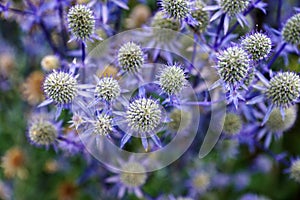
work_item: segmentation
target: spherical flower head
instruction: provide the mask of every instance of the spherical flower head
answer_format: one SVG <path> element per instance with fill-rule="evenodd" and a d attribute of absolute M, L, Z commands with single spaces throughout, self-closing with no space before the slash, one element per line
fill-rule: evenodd
<path fill-rule="evenodd" d="M 248 52 L 251 56 L 252 60 L 257 61 L 263 60 L 263 59 L 267 58 L 271 51 L 272 45 L 271 39 L 266 35 L 262 33 L 253 33 L 255 34 L 251 34 L 244 38 L 241 43 L 242 48 Z"/>
<path fill-rule="evenodd" d="M 180 109 L 177 109 L 177 108 L 172 110 L 169 117 L 171 120 L 171 121 L 168 125 L 171 130 L 179 131 L 177 130 L 182 129 L 183 129 L 189 126 L 189 125 L 191 121 L 192 117 L 191 113 Z"/>
<path fill-rule="evenodd" d="M 152 19 L 151 23 L 151 27 L 155 28 L 153 32 L 155 39 L 156 40 L 163 43 L 172 41 L 175 37 L 171 35 L 175 35 L 174 34 L 170 34 L 170 30 L 177 31 L 179 31 L 181 26 L 179 20 L 172 18 L 166 18 L 164 13 L 162 11 L 158 11 L 154 16 Z"/>
<path fill-rule="evenodd" d="M 44 99 L 44 94 L 42 89 L 41 86 L 44 80 L 44 74 L 40 71 L 33 71 L 26 79 L 26 80 L 22 85 L 22 93 L 25 100 L 27 100 L 28 103 L 32 105 L 35 105 L 43 101 Z"/>
<path fill-rule="evenodd" d="M 42 68 L 46 71 L 51 71 L 55 69 L 59 68 L 60 64 L 60 61 L 58 57 L 54 55 L 48 55 L 46 56 L 42 59 L 41 64 Z"/>
<path fill-rule="evenodd" d="M 4 52 L 3 52 L 1 53 L 0 54 L 0 75 L 6 77 L 8 77 L 11 73 L 13 69 L 16 65 L 16 60 L 13 54 L 12 56 L 12 53 Z"/>
<path fill-rule="evenodd" d="M 126 187 L 131 188 L 139 187 L 145 184 L 147 178 L 147 174 L 145 172 L 145 168 L 140 164 L 136 162 L 129 162 L 125 164 L 122 167 L 122 171 L 120 175 L 120 179 L 121 181 Z"/>
<path fill-rule="evenodd" d="M 266 90 L 265 93 L 267 97 L 271 102 L 274 105 L 278 107 L 283 107 L 287 108 L 288 107 L 296 101 L 297 101 L 300 95 L 300 78 L 296 73 L 292 72 L 282 72 L 284 73 L 279 73 L 271 79 L 269 85 Z"/>
<path fill-rule="evenodd" d="M 293 160 L 290 170 L 290 177 L 296 181 L 296 182 L 300 183 L 300 161 L 299 159 L 294 161 Z"/>
<path fill-rule="evenodd" d="M 177 20 L 172 18 L 168 18 L 164 17 L 164 13 L 162 11 L 158 11 L 154 16 L 151 22 L 151 27 L 163 29 L 170 29 L 176 31 L 178 31 L 180 28 L 180 22 Z"/>
<path fill-rule="evenodd" d="M 126 27 L 130 29 L 138 28 L 142 26 L 148 19 L 151 15 L 151 11 L 149 7 L 149 6 L 141 4 L 140 4 L 136 6 L 135 6 L 132 10 L 128 19 L 126 19 Z"/>
<path fill-rule="evenodd" d="M 58 136 L 58 132 L 56 126 L 51 122 L 47 120 L 41 119 L 35 119 L 29 128 L 28 136 L 31 142 L 39 146 L 43 146 L 43 145 L 47 146 L 53 144 Z"/>
<path fill-rule="evenodd" d="M 223 11 L 229 15 L 229 16 L 233 16 L 244 11 L 249 5 L 251 0 L 220 0 L 219 3 L 219 4 Z"/>
<path fill-rule="evenodd" d="M 237 46 L 233 46 L 235 47 L 230 47 L 218 55 L 217 60 L 218 58 L 218 73 L 220 77 L 226 84 L 233 85 L 240 83 L 246 79 L 249 73 L 250 61 L 249 57 L 246 51 L 241 48 Z"/>
<path fill-rule="evenodd" d="M 94 134 L 105 136 L 111 133 L 113 129 L 112 124 L 112 120 L 111 116 L 110 116 L 106 114 L 99 114 L 97 117 L 97 118 L 94 125 L 95 126 L 94 130 Z"/>
<path fill-rule="evenodd" d="M 72 33 L 76 38 L 81 40 L 85 40 L 89 38 L 94 34 L 95 24 L 95 19 L 91 9 L 84 5 L 76 5 L 72 7 L 71 7 L 68 13 L 67 19 L 69 28 Z"/>
<path fill-rule="evenodd" d="M 43 84 L 43 88 L 45 93 L 48 98 L 52 99 L 55 103 L 60 104 L 66 104 L 71 102 L 76 96 L 78 91 L 77 86 L 77 81 L 75 77 L 68 73 L 62 72 L 53 71 L 52 73 L 47 76 Z"/>
<path fill-rule="evenodd" d="M 135 131 L 138 132 L 148 133 L 154 131 L 156 127 L 157 128 L 160 123 L 162 117 L 162 113 L 159 104 L 154 101 L 155 100 L 144 98 L 139 98 L 141 99 L 137 99 L 131 103 L 130 104 L 128 109 L 126 112 L 126 121 L 127 121 L 130 128 Z"/>
<path fill-rule="evenodd" d="M 180 93 L 185 86 L 187 81 L 185 77 L 185 74 L 183 70 L 178 66 L 174 65 L 172 66 L 166 66 L 161 72 L 159 76 L 159 83 L 163 91 L 169 95 L 176 95 Z"/>
<path fill-rule="evenodd" d="M 188 0 L 161 0 L 160 3 L 161 6 L 164 13 L 169 17 L 181 20 L 184 19 L 188 16 L 190 12 L 190 8 L 188 2 Z"/>
<path fill-rule="evenodd" d="M 124 71 L 131 72 L 136 72 L 141 68 L 144 63 L 144 54 L 140 46 L 136 44 L 133 42 L 129 42 L 122 45 L 118 52 L 118 62 Z"/>
<path fill-rule="evenodd" d="M 300 12 L 289 19 L 284 26 L 282 30 L 282 36 L 284 41 L 290 44 L 295 45 L 299 45 L 300 43 Z"/>
<path fill-rule="evenodd" d="M 234 113 L 227 113 L 225 119 L 223 128 L 223 132 L 227 135 L 233 135 L 237 134 L 241 131 L 242 127 L 242 120 L 240 116 Z"/>
<path fill-rule="evenodd" d="M 192 184 L 194 188 L 200 191 L 203 191 L 207 189 L 210 183 L 210 178 L 209 174 L 205 173 L 206 172 L 202 172 L 197 174 L 193 177 L 192 182 Z"/>
<path fill-rule="evenodd" d="M 208 12 L 203 10 L 203 9 L 205 6 L 205 5 L 201 0 L 197 0 L 195 3 L 195 7 L 193 9 L 191 13 L 192 17 L 199 23 L 194 27 L 202 33 L 204 31 L 205 31 L 209 23 L 209 14 Z"/>
<path fill-rule="evenodd" d="M 3 168 L 4 174 L 7 178 L 12 178 L 16 176 L 17 176 L 22 179 L 27 177 L 27 172 L 24 167 L 25 165 L 25 155 L 23 150 L 18 147 L 14 147 L 9 149 L 5 153 L 2 158 L 1 167 Z M 1 198 L 1 194 L 0 196 Z"/>
<path fill-rule="evenodd" d="M 114 100 L 120 95 L 121 89 L 118 83 L 118 81 L 110 77 L 105 77 L 101 79 L 100 79 L 96 86 L 95 93 L 96 98 L 107 101 L 109 102 Z"/>
<path fill-rule="evenodd" d="M 293 106 L 286 109 L 285 110 L 285 116 L 283 120 L 282 117 L 282 116 L 279 108 L 275 108 L 271 113 L 266 125 L 268 128 L 270 130 L 274 132 L 281 132 L 286 131 L 292 127 L 294 125 L 297 118 L 297 106 Z"/>

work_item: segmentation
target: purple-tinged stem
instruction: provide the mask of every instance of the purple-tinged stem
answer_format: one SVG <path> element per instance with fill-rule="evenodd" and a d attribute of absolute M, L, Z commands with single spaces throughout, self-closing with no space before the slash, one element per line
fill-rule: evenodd
<path fill-rule="evenodd" d="M 191 61 L 190 69 L 191 71 L 194 66 L 195 59 L 197 50 L 197 36 L 198 35 L 194 34 L 194 38 L 193 51 Z"/>
<path fill-rule="evenodd" d="M 278 162 L 281 162 L 283 165 L 288 166 L 291 164 L 287 161 L 282 159 L 278 159 L 276 154 L 270 150 L 268 149 L 258 142 L 255 142 L 255 145 L 260 149 L 271 156 L 272 158 Z"/>
<path fill-rule="evenodd" d="M 58 12 L 60 19 L 61 32 L 63 44 L 64 51 L 68 50 L 67 49 L 67 36 L 65 27 L 63 17 L 63 8 L 62 3 L 63 2 L 59 1 Z"/>
<path fill-rule="evenodd" d="M 42 19 L 38 20 L 40 21 L 39 24 L 50 46 L 55 53 L 56 54 L 62 55 L 61 54 L 58 49 L 54 44 L 52 41 L 51 36 L 48 30 L 47 29 L 45 24 L 43 20 Z"/>
<path fill-rule="evenodd" d="M 34 15 L 34 13 L 30 11 L 25 11 L 13 8 L 6 8 L 4 5 L 0 4 L 0 7 L 4 9 L 6 9 L 16 14 L 25 15 Z"/>
<path fill-rule="evenodd" d="M 216 50 L 218 46 L 218 42 L 219 36 L 223 26 L 225 18 L 225 14 L 224 13 L 221 17 L 218 27 L 216 34 L 215 40 L 214 43 L 214 47 Z"/>
<path fill-rule="evenodd" d="M 272 59 L 268 64 L 267 69 L 271 69 L 270 68 L 272 65 L 276 60 L 284 49 L 286 47 L 287 43 L 283 43 L 285 44 L 282 44 L 280 48 L 277 52 L 273 57 Z"/>
<path fill-rule="evenodd" d="M 82 54 L 82 60 L 81 58 L 83 68 L 82 71 L 82 80 L 84 83 L 85 79 L 85 66 L 84 68 L 85 64 L 84 62 L 85 62 L 86 53 L 85 48 L 85 44 L 82 40 L 81 44 Z"/>
<path fill-rule="evenodd" d="M 278 4 L 277 15 L 277 19 L 278 27 L 280 27 L 281 23 L 281 16 L 282 4 L 282 0 L 278 0 Z"/>
<path fill-rule="evenodd" d="M 81 60 L 83 65 L 84 65 L 85 57 L 86 57 L 85 46 L 84 42 L 81 42 L 82 55 L 82 59 Z"/>

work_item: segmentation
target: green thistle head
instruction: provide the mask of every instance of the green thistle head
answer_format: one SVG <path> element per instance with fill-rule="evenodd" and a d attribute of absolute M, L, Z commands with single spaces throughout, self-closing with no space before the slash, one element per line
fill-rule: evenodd
<path fill-rule="evenodd" d="M 184 72 L 179 66 L 174 65 L 172 66 L 166 66 L 166 68 L 164 68 L 159 76 L 159 83 L 163 91 L 169 95 L 175 95 L 179 94 L 186 85 L 187 81 L 185 77 L 185 73 Z"/>
<path fill-rule="evenodd" d="M 161 109 L 157 103 L 154 100 L 145 98 L 141 98 L 136 100 L 131 103 L 130 104 L 128 109 L 126 113 L 126 121 L 128 122 L 128 126 L 133 130 L 137 132 L 141 132 L 146 133 L 154 131 L 157 128 L 161 121 L 162 115 Z"/>
<path fill-rule="evenodd" d="M 229 16 L 233 16 L 244 11 L 249 5 L 251 0 L 220 0 L 219 3 L 219 4 L 223 11 L 229 15 Z"/>
<path fill-rule="evenodd" d="M 118 83 L 118 81 L 110 77 L 105 77 L 101 79 L 100 79 L 96 86 L 95 93 L 96 98 L 107 101 L 112 101 L 117 99 L 121 92 L 121 89 Z"/>
<path fill-rule="evenodd" d="M 141 186 L 145 184 L 147 178 L 147 174 L 145 172 L 145 168 L 140 164 L 136 162 L 131 162 L 124 164 L 124 166 L 122 168 L 123 172 L 121 172 L 120 181 L 126 186 L 130 188 L 133 188 Z"/>
<path fill-rule="evenodd" d="M 129 42 L 122 45 L 118 52 L 118 61 L 123 70 L 129 72 L 136 72 L 141 68 L 144 63 L 144 54 L 140 46 L 133 42 Z"/>
<path fill-rule="evenodd" d="M 95 19 L 91 9 L 84 5 L 79 4 L 81 5 L 76 5 L 70 8 L 70 9 L 67 16 L 68 26 L 71 32 L 76 38 L 81 40 L 85 40 L 89 38 L 94 34 L 95 26 Z"/>
<path fill-rule="evenodd" d="M 201 33 L 205 31 L 209 23 L 209 14 L 208 12 L 203 10 L 203 9 L 205 6 L 205 5 L 201 0 L 197 0 L 195 3 L 195 7 L 193 9 L 191 13 L 192 17 L 198 22 L 198 25 L 195 26 L 196 29 L 201 32 Z"/>
<path fill-rule="evenodd" d="M 239 83 L 243 81 L 247 78 L 249 72 L 250 66 L 250 60 L 248 55 L 246 51 L 241 48 L 237 46 L 233 46 L 235 47 L 230 47 L 218 55 L 217 60 L 218 58 L 218 73 L 220 77 L 226 84 L 233 85 L 237 83 Z"/>
<path fill-rule="evenodd" d="M 292 104 L 299 98 L 300 94 L 300 78 L 296 73 L 292 72 L 282 72 L 284 73 L 279 73 L 271 79 L 269 85 L 266 90 L 265 93 L 267 97 L 272 103 L 273 104 L 278 107 L 283 107 L 287 108 L 288 107 Z"/>
<path fill-rule="evenodd" d="M 34 120 L 30 126 L 29 129 L 28 135 L 30 140 L 33 144 L 40 145 L 46 145 L 46 146 L 54 143 L 58 135 L 57 129 L 56 128 L 54 124 L 49 121 L 42 119 L 36 119 L 38 120 Z"/>
<path fill-rule="evenodd" d="M 77 81 L 75 77 L 68 73 L 62 72 L 53 71 L 52 73 L 47 76 L 43 84 L 43 88 L 45 93 L 48 98 L 52 99 L 55 103 L 60 104 L 65 104 L 69 103 L 76 97 L 77 93 Z"/>
<path fill-rule="evenodd" d="M 244 38 L 241 43 L 242 48 L 248 52 L 251 56 L 251 58 L 255 61 L 259 61 L 264 59 L 267 58 L 271 51 L 272 45 L 271 40 L 267 35 L 260 33 L 253 33 Z"/>
<path fill-rule="evenodd" d="M 236 114 L 232 113 L 227 113 L 225 119 L 223 128 L 223 132 L 227 135 L 231 136 L 237 134 L 241 131 L 242 127 L 242 120 L 240 116 Z"/>
<path fill-rule="evenodd" d="M 282 30 L 282 36 L 284 41 L 290 44 L 295 45 L 299 45 L 300 43 L 300 12 L 289 19 L 288 20 L 284 26 Z"/>
<path fill-rule="evenodd" d="M 111 133 L 113 129 L 112 124 L 112 119 L 109 115 L 105 114 L 99 114 L 97 117 L 97 118 L 94 125 L 94 129 L 93 133 L 99 135 L 105 136 L 110 134 Z"/>
<path fill-rule="evenodd" d="M 294 125 L 297 118 L 297 106 L 293 106 L 286 109 L 285 110 L 285 116 L 283 121 L 281 114 L 281 113 L 279 108 L 276 108 L 272 111 L 268 120 L 265 125 L 269 128 L 268 129 L 274 132 L 281 132 L 286 131 L 292 127 Z"/>
<path fill-rule="evenodd" d="M 187 0 L 161 0 L 160 3 L 161 6 L 165 14 L 169 17 L 181 20 L 186 18 L 190 12 L 190 8 Z"/>

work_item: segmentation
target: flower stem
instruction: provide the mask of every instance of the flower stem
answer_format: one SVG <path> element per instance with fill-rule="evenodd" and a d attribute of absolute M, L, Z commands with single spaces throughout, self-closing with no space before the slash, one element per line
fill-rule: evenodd
<path fill-rule="evenodd" d="M 46 38 L 46 39 L 48 42 L 54 53 L 55 52 L 57 54 L 61 55 L 61 51 L 60 53 L 57 47 L 56 47 L 52 41 L 50 33 L 47 29 L 45 24 L 43 20 L 41 18 L 39 24 Z"/>
<path fill-rule="evenodd" d="M 272 65 L 276 60 L 284 49 L 287 44 L 288 43 L 283 43 L 285 44 L 282 44 L 280 48 L 277 52 L 273 57 L 272 59 L 268 64 L 267 69 L 271 69 L 270 68 Z"/>
<path fill-rule="evenodd" d="M 277 19 L 278 27 L 280 27 L 281 23 L 281 16 L 282 4 L 282 0 L 278 0 L 278 4 L 277 15 Z"/>
<path fill-rule="evenodd" d="M 82 55 L 82 59 L 81 60 L 83 65 L 84 65 L 85 57 L 86 57 L 85 46 L 84 42 L 81 42 Z"/>
<path fill-rule="evenodd" d="M 83 68 L 82 69 L 82 81 L 85 82 L 85 74 L 86 76 L 85 70 L 85 66 L 84 68 L 85 64 L 84 62 L 85 62 L 86 53 L 85 48 L 85 44 L 82 40 L 81 44 L 82 54 L 82 60 L 81 58 Z"/>
<path fill-rule="evenodd" d="M 218 27 L 214 43 L 214 48 L 217 49 L 218 45 L 218 41 L 220 33 L 222 29 L 222 27 L 224 23 L 225 18 L 225 14 L 224 13 L 221 17 Z"/>
<path fill-rule="evenodd" d="M 197 36 L 198 35 L 194 34 L 194 38 L 193 51 L 191 61 L 190 69 L 191 71 L 194 66 L 195 59 L 197 50 L 197 39 L 198 41 Z"/>
<path fill-rule="evenodd" d="M 63 44 L 63 48 L 65 52 L 67 49 L 67 38 L 66 29 L 64 24 L 63 15 L 63 9 L 62 2 L 59 0 L 58 12 L 60 19 L 61 32 Z"/>
<path fill-rule="evenodd" d="M 6 6 L 5 6 L 1 4 L 0 3 L 0 8 L 5 9 L 3 10 L 7 10 L 16 14 L 25 15 L 34 15 L 34 13 L 30 11 L 21 10 L 13 8 L 6 8 Z"/>

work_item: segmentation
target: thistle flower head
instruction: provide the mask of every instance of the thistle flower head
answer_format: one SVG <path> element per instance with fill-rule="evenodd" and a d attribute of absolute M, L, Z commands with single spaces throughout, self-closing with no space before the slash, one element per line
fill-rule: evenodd
<path fill-rule="evenodd" d="M 120 175 L 120 179 L 122 183 L 123 184 L 127 187 L 130 188 L 134 188 L 139 187 L 145 184 L 147 178 L 147 174 L 145 172 L 145 168 L 140 164 L 136 162 L 127 162 L 129 163 L 125 163 L 122 167 L 122 171 Z"/>
<path fill-rule="evenodd" d="M 175 131 L 177 131 L 181 128 L 182 129 L 188 127 L 191 121 L 192 117 L 191 113 L 180 109 L 178 109 L 177 108 L 172 110 L 169 117 L 171 120 L 172 121 L 168 124 L 169 128 Z"/>
<path fill-rule="evenodd" d="M 242 120 L 240 116 L 234 113 L 227 113 L 225 119 L 225 120 L 223 128 L 223 132 L 227 135 L 233 135 L 237 134 L 241 131 L 242 125 Z"/>
<path fill-rule="evenodd" d="M 95 18 L 91 10 L 87 6 L 83 5 L 76 5 L 72 7 L 71 7 L 69 11 L 67 16 L 68 26 L 73 35 L 78 39 L 83 40 L 85 40 L 89 38 L 94 34 L 95 26 Z"/>
<path fill-rule="evenodd" d="M 44 99 L 44 95 L 41 86 L 44 80 L 44 74 L 40 71 L 34 71 L 27 77 L 25 82 L 22 85 L 22 93 L 25 100 L 27 100 L 28 103 L 32 105 L 36 105 L 38 103 L 42 102 Z"/>
<path fill-rule="evenodd" d="M 284 41 L 290 44 L 295 45 L 299 45 L 300 43 L 300 12 L 289 19 L 284 26 L 282 30 L 282 36 Z"/>
<path fill-rule="evenodd" d="M 44 145 L 47 146 L 53 144 L 58 136 L 58 132 L 56 126 L 51 122 L 47 120 L 40 118 L 42 119 L 37 119 L 33 121 L 29 128 L 28 135 L 29 138 L 32 143 L 37 145 L 40 146 Z"/>
<path fill-rule="evenodd" d="M 197 174 L 193 177 L 192 182 L 193 187 L 199 191 L 202 191 L 207 189 L 210 183 L 210 178 L 209 174 L 208 174 L 204 172 L 201 172 Z"/>
<path fill-rule="evenodd" d="M 296 182 L 300 183 L 300 161 L 299 159 L 294 161 L 293 161 L 291 165 L 290 172 L 290 177 L 296 181 Z"/>
<path fill-rule="evenodd" d="M 57 56 L 53 55 L 48 55 L 46 56 L 42 59 L 41 64 L 42 68 L 46 71 L 51 71 L 55 69 L 59 68 L 60 62 L 59 58 Z"/>
<path fill-rule="evenodd" d="M 129 127 L 133 130 L 137 132 L 141 132 L 146 133 L 153 131 L 157 128 L 160 123 L 162 116 L 161 117 L 162 113 L 161 110 L 159 106 L 154 100 L 145 98 L 135 99 L 132 103 L 131 102 L 128 109 L 126 112 L 126 120 L 128 123 Z"/>
<path fill-rule="evenodd" d="M 110 134 L 111 133 L 113 129 L 112 124 L 112 120 L 111 116 L 110 116 L 106 114 L 99 114 L 96 119 L 94 123 L 94 134 L 105 136 Z"/>
<path fill-rule="evenodd" d="M 191 13 L 192 17 L 199 23 L 194 27 L 201 32 L 205 31 L 209 23 L 209 15 L 207 11 L 206 11 L 202 9 L 206 6 L 205 5 L 201 0 L 197 0 L 195 3 L 195 7 L 193 9 Z"/>
<path fill-rule="evenodd" d="M 141 68 L 144 63 L 144 54 L 140 46 L 133 42 L 129 42 L 122 45 L 118 52 L 118 62 L 124 71 L 131 72 L 136 72 Z"/>
<path fill-rule="evenodd" d="M 6 153 L 3 156 L 1 162 L 1 166 L 3 169 L 5 177 L 12 178 L 16 176 L 17 176 L 22 179 L 27 177 L 28 174 L 24 167 L 25 165 L 25 154 L 23 150 L 21 148 L 17 147 L 13 147 L 13 148 L 8 149 Z M 0 196 L 1 198 L 1 194 Z"/>
<path fill-rule="evenodd" d="M 164 13 L 169 17 L 181 20 L 187 18 L 190 12 L 190 8 L 189 5 L 188 0 L 161 0 L 160 3 L 161 6 Z"/>
<path fill-rule="evenodd" d="M 175 19 L 169 18 L 164 17 L 164 13 L 162 11 L 158 11 L 154 16 L 151 22 L 151 27 L 165 29 L 170 29 L 176 31 L 180 29 L 180 25 L 179 21 Z"/>
<path fill-rule="evenodd" d="M 251 0 L 220 0 L 219 3 L 219 5 L 225 13 L 227 13 L 229 16 L 233 16 L 244 11 L 249 5 Z"/>
<path fill-rule="evenodd" d="M 295 102 L 299 98 L 300 94 L 300 78 L 296 73 L 292 72 L 282 72 L 284 73 L 279 73 L 270 80 L 269 85 L 266 90 L 265 93 L 267 97 L 272 103 L 274 105 L 278 107 L 283 107 L 287 108 L 288 107 Z"/>
<path fill-rule="evenodd" d="M 253 33 L 244 38 L 241 43 L 242 48 L 248 52 L 251 56 L 252 60 L 257 61 L 263 60 L 264 59 L 268 56 L 271 51 L 272 46 L 271 39 L 266 35 L 262 33 Z"/>
<path fill-rule="evenodd" d="M 266 123 L 266 125 L 270 131 L 275 132 L 282 132 L 287 130 L 291 128 L 294 124 L 297 118 L 297 108 L 295 105 L 284 110 L 285 116 L 283 120 L 282 117 L 282 116 L 279 108 L 276 108 L 272 111 L 268 120 Z"/>
<path fill-rule="evenodd" d="M 53 71 L 52 73 L 47 76 L 43 84 L 43 88 L 46 95 L 49 98 L 58 104 L 66 104 L 71 102 L 76 96 L 78 91 L 77 86 L 77 81 L 75 77 L 68 73 L 62 72 Z"/>
<path fill-rule="evenodd" d="M 179 20 L 172 18 L 167 18 L 165 17 L 163 12 L 162 11 L 158 11 L 154 16 L 152 19 L 151 23 L 151 27 L 155 28 L 153 34 L 156 40 L 163 43 L 172 41 L 175 38 L 173 33 L 171 35 L 169 30 L 177 31 L 179 31 L 181 26 Z M 168 30 L 164 30 L 167 29 L 169 29 Z"/>
<path fill-rule="evenodd" d="M 110 77 L 105 77 L 101 79 L 100 79 L 97 84 L 96 86 L 95 93 L 96 98 L 107 101 L 112 101 L 114 100 L 120 95 L 121 89 L 117 81 L 117 80 L 114 79 Z"/>
<path fill-rule="evenodd" d="M 163 91 L 167 93 L 169 95 L 176 95 L 180 93 L 186 84 L 187 81 L 186 80 L 184 71 L 178 66 L 174 65 L 172 66 L 167 66 L 164 68 L 159 76 L 159 83 Z"/>
<path fill-rule="evenodd" d="M 218 55 L 217 60 L 218 58 L 218 73 L 222 81 L 224 81 L 226 84 L 233 85 L 240 83 L 248 76 L 250 65 L 250 60 L 248 55 L 246 51 L 241 48 L 237 46 L 233 46 L 235 47 L 230 47 Z"/>

